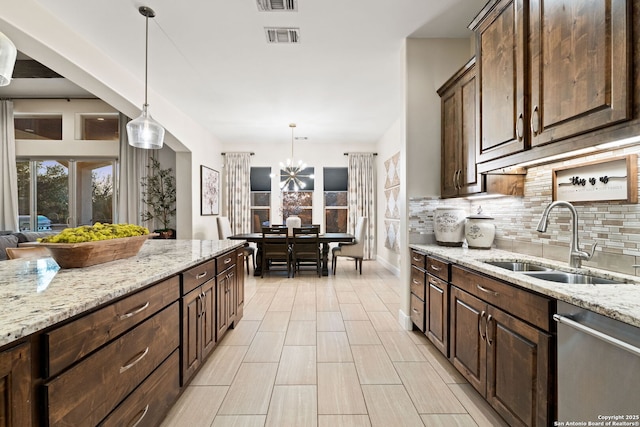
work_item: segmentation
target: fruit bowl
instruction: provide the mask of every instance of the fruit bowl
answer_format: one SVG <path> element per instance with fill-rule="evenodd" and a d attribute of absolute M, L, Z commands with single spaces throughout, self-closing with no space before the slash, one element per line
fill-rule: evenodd
<path fill-rule="evenodd" d="M 52 257 L 61 268 L 81 268 L 94 265 L 135 256 L 139 251 L 144 243 L 152 234 L 144 235 L 78 243 L 46 243 L 42 242 L 38 245 L 43 246 L 48 249 Z"/>

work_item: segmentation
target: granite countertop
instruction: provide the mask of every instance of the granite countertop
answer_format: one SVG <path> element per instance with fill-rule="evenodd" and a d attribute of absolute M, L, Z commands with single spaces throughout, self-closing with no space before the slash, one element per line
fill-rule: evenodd
<path fill-rule="evenodd" d="M 217 240 L 167 240 L 155 239 L 146 241 L 137 256 L 79 269 L 61 269 L 52 258 L 33 260 L 12 260 L 0 262 L 0 347 L 38 331 L 177 273 L 243 245 L 245 241 Z"/>
<path fill-rule="evenodd" d="M 495 249 L 485 250 L 479 250 L 439 246 L 434 244 L 411 244 L 410 247 L 426 254 L 431 254 L 457 264 L 536 292 L 601 314 L 640 328 L 640 277 L 591 268 L 571 269 L 567 263 Z M 563 271 L 585 273 L 604 278 L 623 281 L 623 284 L 566 284 L 547 281 L 491 265 L 484 262 L 490 260 L 518 261 L 531 262 Z"/>

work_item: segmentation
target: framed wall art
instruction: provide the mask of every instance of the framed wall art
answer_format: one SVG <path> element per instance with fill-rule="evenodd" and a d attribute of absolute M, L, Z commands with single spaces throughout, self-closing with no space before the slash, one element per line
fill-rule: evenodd
<path fill-rule="evenodd" d="M 201 164 L 201 216 L 216 215 L 220 214 L 219 213 L 220 179 L 219 172 L 205 166 Z"/>
<path fill-rule="evenodd" d="M 553 200 L 562 200 L 572 202 L 601 201 L 620 201 L 630 203 L 638 203 L 638 195 L 637 154 L 631 154 L 625 156 L 590 162 L 575 166 L 553 169 Z"/>

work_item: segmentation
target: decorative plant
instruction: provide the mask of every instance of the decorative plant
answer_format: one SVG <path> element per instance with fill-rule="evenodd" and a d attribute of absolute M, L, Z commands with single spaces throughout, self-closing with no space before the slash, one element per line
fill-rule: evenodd
<path fill-rule="evenodd" d="M 142 178 L 141 182 L 143 199 L 146 209 L 141 215 L 143 221 L 150 221 L 155 219 L 162 224 L 164 230 L 168 230 L 171 220 L 176 214 L 176 185 L 175 178 L 172 172 L 172 168 L 162 169 L 160 162 L 154 158 L 150 158 L 150 162 L 147 166 L 149 172 L 147 176 Z"/>

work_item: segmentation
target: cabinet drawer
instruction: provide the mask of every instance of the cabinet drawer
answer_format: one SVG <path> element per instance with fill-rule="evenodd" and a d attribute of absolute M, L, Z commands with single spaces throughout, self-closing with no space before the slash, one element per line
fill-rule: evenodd
<path fill-rule="evenodd" d="M 207 261 L 183 272 L 182 275 L 182 295 L 184 295 L 201 285 L 215 276 L 215 271 L 216 259 Z"/>
<path fill-rule="evenodd" d="M 425 328 L 425 318 L 424 314 L 425 306 L 425 302 L 421 300 L 414 295 L 411 295 L 411 301 L 410 305 L 411 309 L 411 320 L 420 331 L 424 332 Z"/>
<path fill-rule="evenodd" d="M 423 270 L 419 269 L 412 265 L 411 272 L 410 285 L 411 293 L 415 295 L 419 298 L 424 301 L 425 299 L 425 294 L 426 274 Z"/>
<path fill-rule="evenodd" d="M 544 330 L 549 332 L 552 312 L 552 304 L 551 300 L 515 286 L 453 265 L 451 283 L 475 296 Z"/>
<path fill-rule="evenodd" d="M 426 269 L 428 273 L 441 279 L 448 282 L 450 277 L 449 272 L 449 268 L 450 264 L 448 262 L 429 256 L 426 259 Z"/>
<path fill-rule="evenodd" d="M 180 390 L 179 379 L 179 351 L 175 350 L 169 358 L 157 369 L 100 424 L 101 427 L 108 427 L 131 426 L 142 427 L 147 426 L 151 427 L 160 425 L 163 418 L 175 401 Z"/>
<path fill-rule="evenodd" d="M 79 319 L 44 334 L 45 345 L 48 349 L 48 363 L 46 367 L 46 377 L 53 376 L 108 342 L 159 311 L 179 298 L 179 277 L 175 276 L 109 305 Z"/>
<path fill-rule="evenodd" d="M 96 425 L 110 412 L 179 346 L 179 305 L 178 301 L 103 348 L 45 384 L 45 398 L 48 409 L 49 425 L 66 425 L 73 426 Z"/>
<path fill-rule="evenodd" d="M 216 258 L 216 274 L 219 274 L 225 270 L 231 267 L 235 266 L 236 257 L 236 252 L 232 251 L 224 254 Z"/>
<path fill-rule="evenodd" d="M 411 264 L 421 269 L 425 269 L 426 265 L 426 255 L 422 254 L 416 250 L 412 250 L 411 253 Z"/>

